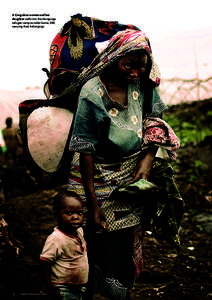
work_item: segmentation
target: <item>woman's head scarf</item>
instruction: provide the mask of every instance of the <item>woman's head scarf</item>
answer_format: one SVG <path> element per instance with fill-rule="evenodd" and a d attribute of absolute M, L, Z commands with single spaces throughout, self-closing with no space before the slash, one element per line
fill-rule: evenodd
<path fill-rule="evenodd" d="M 151 60 L 151 69 L 149 74 L 149 78 L 154 82 L 157 87 L 160 83 L 160 72 L 158 67 L 155 63 L 152 54 L 150 43 L 145 33 L 139 30 L 132 30 L 128 29 L 128 30 L 118 32 L 109 40 L 106 47 L 96 56 L 91 64 L 86 68 L 82 72 L 78 77 L 76 81 L 71 84 L 61 95 L 69 94 L 73 92 L 84 85 L 88 80 L 98 75 L 111 65 L 118 59 L 124 56 L 133 51 L 144 49 L 147 51 Z"/>

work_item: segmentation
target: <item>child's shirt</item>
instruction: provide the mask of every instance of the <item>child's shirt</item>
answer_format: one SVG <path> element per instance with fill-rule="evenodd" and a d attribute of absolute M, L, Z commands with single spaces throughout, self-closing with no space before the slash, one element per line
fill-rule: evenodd
<path fill-rule="evenodd" d="M 83 236 L 83 229 L 81 228 L 77 229 L 77 237 L 69 235 L 61 231 L 56 227 L 51 235 L 47 239 L 40 257 L 41 260 L 46 260 L 52 262 L 51 273 L 50 277 L 52 283 L 63 284 L 83 284 L 87 283 L 88 279 L 88 264 L 86 243 Z"/>

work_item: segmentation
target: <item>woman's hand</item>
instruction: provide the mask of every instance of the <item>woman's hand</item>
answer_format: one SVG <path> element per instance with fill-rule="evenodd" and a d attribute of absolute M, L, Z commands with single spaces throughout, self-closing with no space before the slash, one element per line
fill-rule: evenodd
<path fill-rule="evenodd" d="M 96 206 L 91 209 L 92 208 L 88 208 L 87 217 L 87 228 L 91 229 L 91 230 L 96 232 L 97 231 L 102 231 L 107 230 L 108 227 L 107 226 L 106 219 L 104 214 L 98 205 L 94 205 Z"/>
<path fill-rule="evenodd" d="M 148 180 L 148 179 L 152 166 L 155 157 L 156 151 L 157 153 L 157 148 L 149 148 L 146 154 L 137 165 L 132 175 L 133 175 L 133 182 L 135 182 L 139 180 L 139 179 L 143 179 Z"/>

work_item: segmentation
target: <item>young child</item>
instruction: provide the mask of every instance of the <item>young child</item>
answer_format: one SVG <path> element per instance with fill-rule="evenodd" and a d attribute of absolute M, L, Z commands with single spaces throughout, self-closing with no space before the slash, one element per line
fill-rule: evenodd
<path fill-rule="evenodd" d="M 40 256 L 42 273 L 43 273 L 44 283 L 47 289 L 47 292 L 51 299 L 74 299 L 78 300 L 82 299 L 82 292 L 88 280 L 88 264 L 86 244 L 83 235 L 82 225 L 84 216 L 83 215 L 82 202 L 80 196 L 74 192 L 68 191 L 60 192 L 55 196 L 53 205 L 54 213 L 58 223 L 58 226 L 54 228 L 54 231 L 46 240 L 44 247 Z"/>

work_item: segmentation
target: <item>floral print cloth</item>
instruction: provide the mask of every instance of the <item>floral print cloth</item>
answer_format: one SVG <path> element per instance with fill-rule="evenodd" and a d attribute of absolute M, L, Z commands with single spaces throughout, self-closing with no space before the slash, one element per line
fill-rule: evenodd
<path fill-rule="evenodd" d="M 172 128 L 164 121 L 159 118 L 150 117 L 146 117 L 143 123 L 143 140 L 142 149 L 148 148 L 151 145 L 159 146 L 160 147 L 166 149 L 169 156 L 173 162 L 176 158 L 176 151 L 180 146 L 180 141 L 176 135 L 175 134 Z"/>

